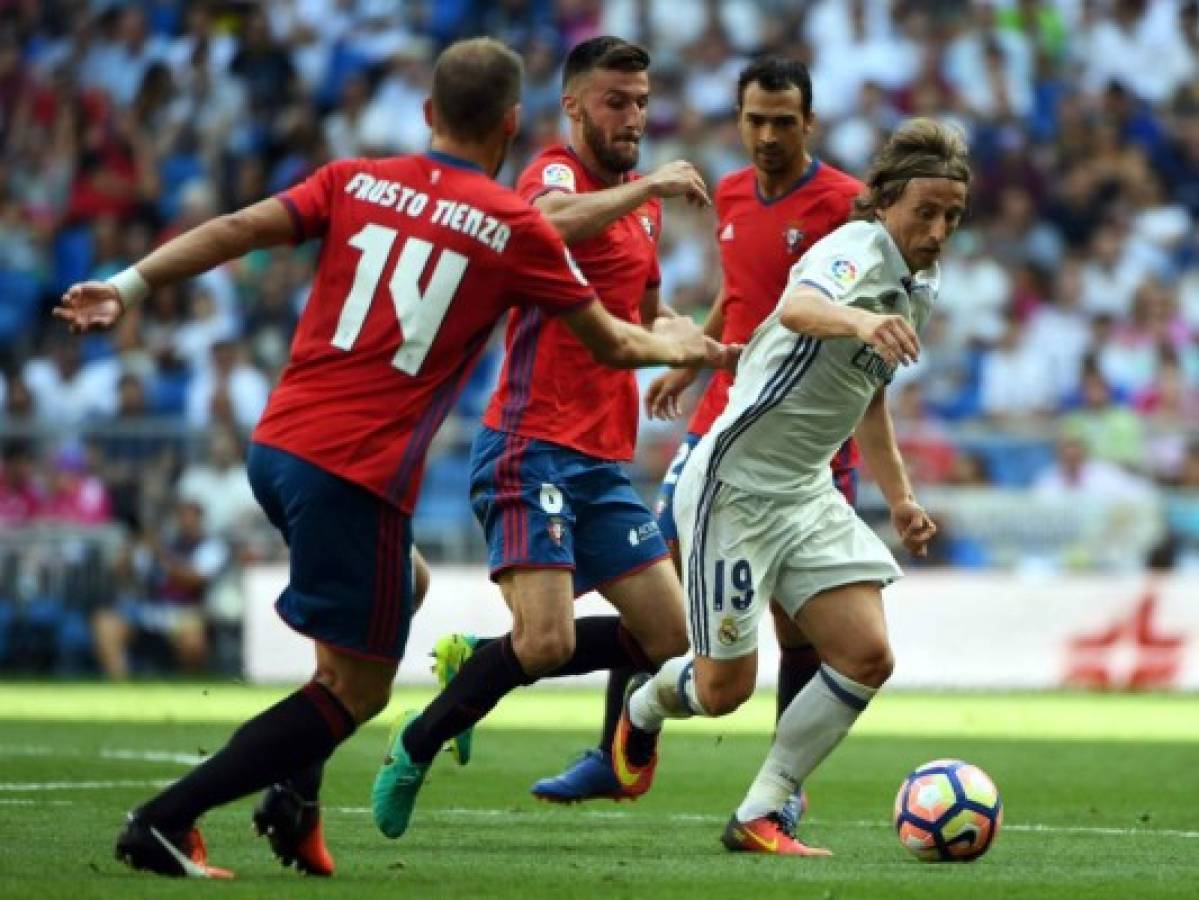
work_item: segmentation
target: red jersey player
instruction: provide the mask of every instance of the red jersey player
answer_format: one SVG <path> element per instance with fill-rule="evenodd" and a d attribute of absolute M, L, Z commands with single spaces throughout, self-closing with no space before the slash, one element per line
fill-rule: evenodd
<path fill-rule="evenodd" d="M 117 840 L 116 855 L 131 866 L 167 875 L 228 876 L 209 865 L 195 822 L 206 810 L 264 787 L 269 789 L 254 819 L 281 859 L 313 874 L 332 874 L 315 802 L 322 764 L 342 741 L 385 706 L 404 647 L 414 600 L 410 518 L 429 441 L 449 409 L 499 317 L 510 308 L 538 310 L 541 316 L 563 318 L 592 353 L 614 365 L 646 364 L 663 359 L 693 364 L 721 357 L 718 344 L 671 322 L 657 335 L 619 321 L 605 311 L 552 228 L 536 210 L 492 180 L 505 156 L 518 122 L 522 64 L 499 42 L 483 39 L 454 44 L 438 59 L 426 112 L 433 133 L 432 152 L 408 158 L 336 161 L 289 191 L 228 216 L 219 217 L 169 242 L 108 282 L 72 286 L 55 313 L 78 331 L 107 326 L 152 287 L 180 280 L 257 248 L 319 236 L 324 242 L 312 295 L 300 321 L 287 368 L 254 435 L 247 471 L 261 507 L 291 546 L 290 578 L 276 608 L 289 625 L 316 642 L 317 670 L 312 682 L 240 727 L 223 749 L 132 813 Z"/>
<path fill-rule="evenodd" d="M 473 449 L 471 497 L 489 543 L 491 572 L 513 612 L 513 633 L 494 640 L 451 638 L 439 645 L 439 668 L 447 675 L 444 691 L 419 715 L 401 726 L 376 783 L 373 798 L 376 823 L 389 838 L 403 834 L 427 768 L 444 742 L 454 738 L 460 763 L 472 728 L 508 691 L 539 678 L 628 666 L 646 669 L 687 647 L 681 588 L 653 515 L 634 490 L 619 463 L 632 459 L 638 421 L 638 395 L 633 376 L 594 364 L 572 334 L 537 310 L 516 310 L 509 320 L 507 364 Z M 649 96 L 648 53 L 618 38 L 598 36 L 571 49 L 564 66 L 563 107 L 570 121 L 570 145 L 548 149 L 532 162 L 518 180 L 518 191 L 547 214 L 610 313 L 633 324 L 670 317 L 659 304 L 657 256 L 662 198 L 679 197 L 706 204 L 706 188 L 690 163 L 673 162 L 640 179 L 634 174 Z M 621 613 L 574 620 L 572 600 L 594 587 Z"/>
<path fill-rule="evenodd" d="M 812 125 L 810 76 L 802 63 L 769 56 L 753 63 L 741 72 L 738 84 L 738 122 L 742 140 L 754 163 L 725 177 L 716 188 L 715 203 L 717 217 L 716 236 L 721 256 L 723 283 L 705 331 L 728 342 L 745 343 L 775 306 L 787 282 L 789 270 L 807 248 L 847 221 L 854 198 L 863 190 L 859 181 L 809 156 L 805 142 Z M 628 670 L 611 675 L 600 748 L 589 751 L 562 774 L 541 780 L 533 790 L 546 799 L 569 802 L 613 796 L 616 784 L 608 754 L 628 679 L 634 674 Z M 724 409 L 734 374 L 719 370 L 713 374 L 662 484 L 656 511 L 661 532 L 676 555 L 678 543 L 672 509 L 673 489 L 688 455 Z M 772 605 L 781 648 L 777 708 L 779 714 L 819 668 L 819 660 L 792 620 Z M 677 417 L 679 396 L 695 379 L 691 373 L 678 369 L 656 379 L 647 392 L 646 406 L 651 416 Z M 851 504 L 855 501 L 857 449 L 850 439 L 832 461 L 832 476 Z M 796 820 L 802 814 L 803 799 L 798 793 L 788 810 Z"/>

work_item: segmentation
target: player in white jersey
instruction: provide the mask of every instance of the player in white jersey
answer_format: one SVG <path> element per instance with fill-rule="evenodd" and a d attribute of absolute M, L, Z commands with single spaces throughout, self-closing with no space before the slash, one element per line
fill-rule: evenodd
<path fill-rule="evenodd" d="M 829 851 L 804 846 L 777 816 L 787 799 L 838 743 L 892 671 L 880 589 L 903 574 L 885 545 L 857 516 L 830 480 L 829 461 L 840 445 L 854 433 L 890 508 L 892 521 L 907 550 L 922 556 L 937 528 L 916 501 L 897 448 L 883 393 L 897 366 L 915 361 L 919 351 L 917 333 L 928 321 L 937 290 L 937 258 L 964 213 L 970 175 L 965 142 L 957 132 L 929 119 L 916 119 L 899 128 L 876 158 L 852 220 L 813 246 L 795 266 L 777 309 L 759 326 L 744 351 L 726 410 L 686 462 L 675 496 L 693 657 L 673 659 L 629 696 L 614 742 L 613 763 L 621 780 L 653 779 L 658 734 L 665 718 L 726 715 L 751 695 L 755 680 L 758 623 L 773 596 L 809 637 L 823 662 L 819 675 L 799 692 L 781 716 L 769 756 L 721 838 L 728 849 L 815 857 Z"/>

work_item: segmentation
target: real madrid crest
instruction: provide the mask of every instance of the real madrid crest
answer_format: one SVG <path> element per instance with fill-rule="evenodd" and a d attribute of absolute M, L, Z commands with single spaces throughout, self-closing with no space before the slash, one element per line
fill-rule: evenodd
<path fill-rule="evenodd" d="M 726 646 L 730 646 L 736 643 L 740 635 L 738 626 L 733 616 L 727 615 L 721 619 L 718 632 L 718 639 L 721 644 Z"/>

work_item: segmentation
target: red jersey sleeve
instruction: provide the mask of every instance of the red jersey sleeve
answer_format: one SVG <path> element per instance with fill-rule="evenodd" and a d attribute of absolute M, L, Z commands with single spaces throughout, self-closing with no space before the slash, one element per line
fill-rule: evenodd
<path fill-rule="evenodd" d="M 576 161 L 567 154 L 563 153 L 544 156 L 526 168 L 517 182 L 516 191 L 526 202 L 532 203 L 541 196 L 553 191 L 577 192 L 582 174 Z"/>
<path fill-rule="evenodd" d="M 346 176 L 355 169 L 356 160 L 339 160 L 321 167 L 305 180 L 276 195 L 288 210 L 292 218 L 295 242 L 299 243 L 324 234 L 328 224 L 334 196 L 344 189 Z"/>
<path fill-rule="evenodd" d="M 594 290 L 575 262 L 558 234 L 539 212 L 532 210 L 530 215 L 524 218 L 516 235 L 517 241 L 512 247 L 513 257 L 509 260 L 510 272 L 516 278 L 515 290 L 522 304 L 536 305 L 549 315 L 556 315 L 577 310 L 597 299 Z"/>

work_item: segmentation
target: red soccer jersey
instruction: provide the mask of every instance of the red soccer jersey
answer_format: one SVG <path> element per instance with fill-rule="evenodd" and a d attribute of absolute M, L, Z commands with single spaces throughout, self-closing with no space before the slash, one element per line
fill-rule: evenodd
<path fill-rule="evenodd" d="M 253 436 L 255 441 L 285 450 L 372 491 L 410 514 L 414 508 L 429 442 L 451 408 L 498 319 L 511 307 L 548 317 L 587 305 L 595 292 L 571 266 L 563 243 L 539 212 L 471 164 L 440 153 L 397 158 L 345 160 L 326 165 L 302 183 L 278 196 L 293 215 L 297 240 L 321 236 L 323 244 L 312 293 L 298 324 L 289 363 Z"/>
<path fill-rule="evenodd" d="M 774 310 L 787 283 L 790 269 L 810 246 L 849 220 L 853 200 L 864 187 L 857 179 L 814 159 L 805 174 L 786 194 L 770 202 L 760 197 L 753 166 L 738 170 L 722 179 L 716 190 L 717 236 L 723 272 L 724 310 L 723 342 L 745 344 L 759 324 Z M 732 373 L 718 369 L 714 374 L 690 421 L 688 432 L 704 435 L 727 405 L 728 392 L 733 380 Z M 835 465 L 857 465 L 856 447 L 834 458 Z"/>
<path fill-rule="evenodd" d="M 487 427 L 568 447 L 604 460 L 628 460 L 633 458 L 638 422 L 638 390 L 633 372 L 601 366 L 565 326 L 533 309 L 516 309 L 510 317 L 506 339 L 507 352 L 498 389 L 483 418 Z M 570 251 L 608 312 L 628 322 L 640 323 L 640 303 L 647 289 L 659 285 L 657 246 L 661 225 L 661 203 L 654 199 L 614 222 L 596 236 L 572 244 Z M 604 189 L 605 185 L 589 172 L 570 148 L 559 146 L 542 152 L 519 177 L 516 191 L 529 202 L 550 191 L 586 192 Z"/>

